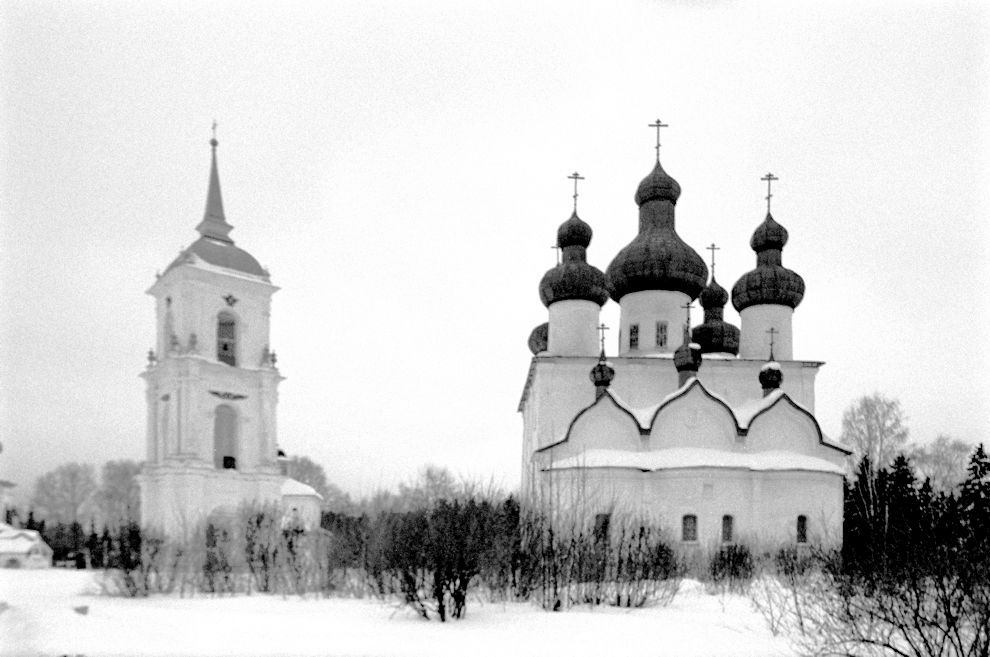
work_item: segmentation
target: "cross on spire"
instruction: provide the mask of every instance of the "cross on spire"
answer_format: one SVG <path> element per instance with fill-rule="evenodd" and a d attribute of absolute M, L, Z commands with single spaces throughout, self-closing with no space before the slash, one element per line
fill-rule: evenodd
<path fill-rule="evenodd" d="M 655 123 L 648 124 L 648 127 L 656 128 L 656 144 L 655 148 L 656 152 L 656 161 L 659 162 L 659 149 L 661 145 L 660 140 L 660 128 L 670 127 L 669 125 L 664 123 L 658 118 Z"/>
<path fill-rule="evenodd" d="M 768 193 L 766 197 L 767 203 L 767 213 L 770 214 L 770 202 L 772 197 L 771 188 L 771 184 L 772 182 L 780 179 L 769 172 L 760 180 L 766 181 L 768 188 Z"/>
<path fill-rule="evenodd" d="M 577 172 L 573 172 L 567 179 L 574 179 L 574 195 L 573 193 L 574 209 L 575 213 L 576 213 L 578 193 L 578 180 L 582 180 L 586 179 Z"/>
<path fill-rule="evenodd" d="M 598 332 L 600 333 L 601 351 L 602 356 L 604 356 L 605 342 L 605 331 L 610 329 L 602 322 L 597 328 Z"/>
<path fill-rule="evenodd" d="M 773 361 L 774 359 L 773 351 L 774 343 L 774 335 L 780 332 L 772 326 L 767 332 L 770 336 L 770 353 L 769 360 Z"/>
<path fill-rule="evenodd" d="M 720 250 L 720 247 L 717 247 L 714 242 L 705 249 L 711 251 L 711 262 L 712 278 L 714 281 L 715 263 L 715 251 Z"/>

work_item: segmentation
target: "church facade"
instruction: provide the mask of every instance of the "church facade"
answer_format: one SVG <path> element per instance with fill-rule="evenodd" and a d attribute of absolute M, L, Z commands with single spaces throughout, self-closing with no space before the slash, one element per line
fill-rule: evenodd
<path fill-rule="evenodd" d="M 223 207 L 216 158 L 217 142 L 214 138 L 206 208 L 202 221 L 196 227 L 200 237 L 177 256 L 147 291 L 156 301 L 156 345 L 141 376 L 145 380 L 147 408 L 146 457 L 140 477 L 142 524 L 164 531 L 170 538 L 186 536 L 214 514 L 233 515 L 242 504 L 278 504 L 306 525 L 319 525 L 320 496 L 310 487 L 286 477 L 277 440 L 276 413 L 280 375 L 270 343 L 271 296 L 279 289 L 271 283 L 269 274 L 250 253 L 234 245 Z"/>
<path fill-rule="evenodd" d="M 603 272 L 586 262 L 593 230 L 575 213 L 558 228 L 557 239 L 562 261 L 544 275 L 539 288 L 549 321 L 533 330 L 528 343 L 533 356 L 519 407 L 523 419 L 522 496 L 551 510 L 579 510 L 581 517 L 600 526 L 615 516 L 659 523 L 682 545 L 708 547 L 743 541 L 752 544 L 810 543 L 837 544 L 841 542 L 845 448 L 826 439 L 815 418 L 815 377 L 823 363 L 793 358 L 792 317 L 806 290 L 801 277 L 781 264 L 788 233 L 768 211 L 749 242 L 756 255 L 756 268 L 740 277 L 730 296 L 741 318 L 741 329 L 724 320 L 724 308 L 730 297 L 701 258 L 675 231 L 675 210 L 681 187 L 659 164 L 659 147 L 656 165 L 638 186 L 639 231 Z M 606 359 L 600 309 L 610 299 L 619 304 L 618 354 Z M 689 307 L 697 299 L 704 309 L 704 321 L 691 327 Z"/>

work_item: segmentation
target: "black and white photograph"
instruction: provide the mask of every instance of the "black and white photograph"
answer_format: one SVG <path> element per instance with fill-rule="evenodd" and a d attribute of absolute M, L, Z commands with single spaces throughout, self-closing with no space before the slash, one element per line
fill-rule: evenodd
<path fill-rule="evenodd" d="M 990 5 L 977 1 L 635 0 L 615 3 L 411 1 L 0 0 L 0 657 L 582 656 L 989 657 L 990 645 Z"/>

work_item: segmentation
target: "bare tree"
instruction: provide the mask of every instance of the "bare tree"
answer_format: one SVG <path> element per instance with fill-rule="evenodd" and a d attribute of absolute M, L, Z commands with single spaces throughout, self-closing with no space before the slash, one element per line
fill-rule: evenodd
<path fill-rule="evenodd" d="M 140 490 L 136 479 L 141 467 L 138 462 L 131 460 L 118 460 L 105 463 L 101 473 L 101 485 L 96 494 L 96 502 L 102 521 L 112 527 L 119 527 L 132 522 L 140 524 Z"/>
<path fill-rule="evenodd" d="M 66 463 L 36 479 L 34 494 L 31 502 L 35 512 L 49 522 L 54 523 L 60 522 L 69 524 L 82 521 L 91 512 L 93 497 L 97 488 L 93 466 L 89 464 Z"/>
<path fill-rule="evenodd" d="M 933 442 L 927 445 L 913 444 L 908 453 L 909 458 L 917 471 L 921 480 L 928 478 L 936 491 L 951 492 L 966 478 L 966 468 L 969 455 L 973 449 L 973 446 L 961 440 L 953 439 L 941 433 Z"/>
<path fill-rule="evenodd" d="M 854 450 L 849 460 L 851 471 L 865 455 L 874 469 L 882 468 L 888 466 L 896 455 L 905 448 L 908 437 L 908 431 L 904 424 L 904 417 L 899 400 L 890 399 L 878 392 L 857 399 L 843 413 L 841 440 Z"/>
<path fill-rule="evenodd" d="M 323 507 L 337 513 L 348 513 L 354 510 L 354 504 L 349 495 L 333 483 L 329 482 L 325 471 L 322 466 L 306 456 L 293 456 L 289 459 L 287 472 L 288 476 L 312 487 L 323 497 Z"/>
<path fill-rule="evenodd" d="M 442 499 L 451 500 L 458 498 L 462 492 L 462 488 L 452 473 L 446 468 L 430 464 L 422 468 L 417 479 L 410 483 L 399 483 L 399 495 L 406 509 L 425 508 L 431 508 Z"/>

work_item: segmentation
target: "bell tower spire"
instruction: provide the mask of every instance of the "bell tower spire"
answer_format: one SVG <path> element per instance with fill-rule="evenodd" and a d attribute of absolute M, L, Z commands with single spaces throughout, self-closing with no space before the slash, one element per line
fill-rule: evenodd
<path fill-rule="evenodd" d="M 228 235 L 233 228 L 226 220 L 224 212 L 219 180 L 216 153 L 218 142 L 216 138 L 216 130 L 217 124 L 215 120 L 212 125 L 213 135 L 209 143 L 212 151 L 211 166 L 206 204 L 203 220 L 197 225 L 196 229 L 202 236 L 233 245 L 233 241 Z"/>

